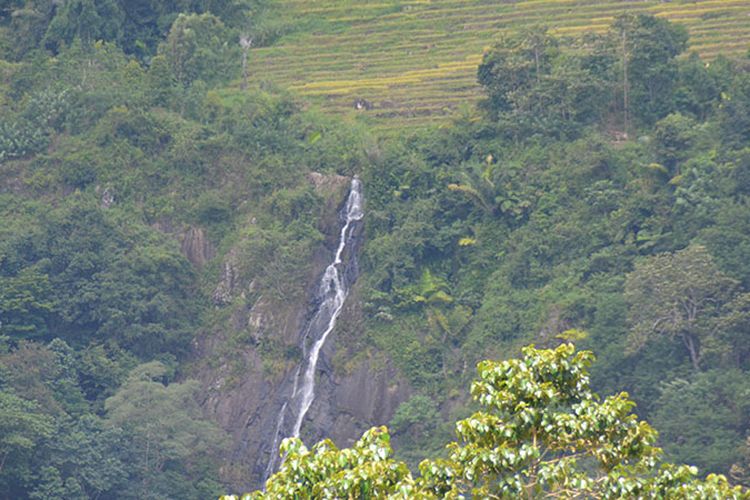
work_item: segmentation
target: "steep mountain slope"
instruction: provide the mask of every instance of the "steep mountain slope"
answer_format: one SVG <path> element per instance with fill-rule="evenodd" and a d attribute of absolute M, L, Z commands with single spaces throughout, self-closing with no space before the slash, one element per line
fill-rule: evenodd
<path fill-rule="evenodd" d="M 192 372 L 200 379 L 205 390 L 201 403 L 207 414 L 233 437 L 221 475 L 236 491 L 256 487 L 279 465 L 276 456 L 281 439 L 292 435 L 292 426 L 297 415 L 290 402 L 299 382 L 297 367 L 305 357 L 303 346 L 311 344 L 309 328 L 319 305 L 318 294 L 319 280 L 337 247 L 340 222 L 337 216 L 347 192 L 348 177 L 314 173 L 307 178 L 325 202 L 317 225 L 325 238 L 310 254 L 311 270 L 300 280 L 308 292 L 299 296 L 265 294 L 258 291 L 258 283 L 264 279 L 247 272 L 239 248 L 248 242 L 240 241 L 223 258 L 221 278 L 212 294 L 218 320 L 196 339 L 196 361 Z M 330 341 L 323 344 L 315 374 L 317 379 L 314 397 L 304 420 L 301 435 L 308 441 L 330 438 L 342 443 L 349 443 L 372 425 L 389 421 L 400 403 L 408 398 L 409 386 L 388 361 L 376 367 L 370 359 L 361 358 L 351 363 L 346 371 L 333 362 L 335 337 L 341 331 L 351 330 L 362 315 L 359 300 L 353 299 L 343 303 L 342 314 Z M 359 227 L 345 259 L 356 258 L 363 235 Z M 282 354 L 273 362 L 269 351 L 274 349 Z M 279 286 L 288 287 L 289 283 L 278 281 Z"/>

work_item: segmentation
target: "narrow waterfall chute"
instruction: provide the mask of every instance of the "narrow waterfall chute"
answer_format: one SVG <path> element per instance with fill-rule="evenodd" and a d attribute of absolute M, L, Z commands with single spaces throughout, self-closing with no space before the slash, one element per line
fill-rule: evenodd
<path fill-rule="evenodd" d="M 361 181 L 355 176 L 352 180 L 345 207 L 342 211 L 342 224 L 337 248 L 333 260 L 326 268 L 320 280 L 318 291 L 319 304 L 312 317 L 306 325 L 301 339 L 303 358 L 295 372 L 292 393 L 281 406 L 271 450 L 271 457 L 265 472 L 266 480 L 276 468 L 278 448 L 282 437 L 299 437 L 304 420 L 315 398 L 315 375 L 321 351 L 329 335 L 334 329 L 338 318 L 343 308 L 349 289 L 347 266 L 356 261 L 353 257 L 345 260 L 345 253 L 354 238 L 356 223 L 362 220 L 364 215 L 362 203 Z M 286 423 L 288 411 L 295 417 L 293 426 L 287 432 Z"/>
<path fill-rule="evenodd" d="M 328 320 L 325 330 L 318 336 L 308 354 L 307 366 L 305 370 L 300 389 L 301 393 L 300 403 L 298 407 L 297 418 L 292 433 L 292 437 L 299 437 L 303 420 L 314 399 L 315 373 L 320 351 L 328 336 L 334 328 L 338 317 L 343 307 L 348 291 L 344 277 L 344 271 L 341 267 L 342 261 L 342 255 L 348 239 L 348 232 L 353 222 L 361 220 L 363 216 L 361 201 L 361 182 L 355 177 L 352 182 L 346 208 L 346 220 L 341 230 L 338 248 L 333 262 L 326 269 L 322 278 L 320 292 L 325 297 L 316 314 L 323 319 L 327 316 Z M 310 325 L 315 325 L 315 317 Z"/>

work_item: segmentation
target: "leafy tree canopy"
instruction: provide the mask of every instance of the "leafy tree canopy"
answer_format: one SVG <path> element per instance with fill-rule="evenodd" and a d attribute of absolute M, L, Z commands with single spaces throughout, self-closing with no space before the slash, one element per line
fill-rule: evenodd
<path fill-rule="evenodd" d="M 687 349 L 694 368 L 699 369 L 703 350 L 712 345 L 717 349 L 717 324 L 714 318 L 717 310 L 732 297 L 736 282 L 719 271 L 706 247 L 695 245 L 672 254 L 657 254 L 636 264 L 635 270 L 626 277 L 625 296 L 631 303 L 631 320 L 633 327 L 630 337 L 632 350 L 641 349 L 649 339 L 656 335 L 665 335 L 671 338 L 679 338 Z"/>

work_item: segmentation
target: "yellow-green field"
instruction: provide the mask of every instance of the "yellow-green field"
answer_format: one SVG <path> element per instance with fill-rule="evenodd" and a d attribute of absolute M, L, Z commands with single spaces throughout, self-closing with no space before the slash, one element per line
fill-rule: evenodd
<path fill-rule="evenodd" d="M 268 82 L 290 89 L 329 112 L 368 120 L 376 128 L 393 130 L 408 126 L 419 126 L 443 120 L 462 104 L 475 102 L 481 96 L 476 80 L 476 69 L 483 53 L 504 31 L 542 25 L 561 35 L 574 35 L 586 30 L 603 31 L 615 16 L 625 11 L 650 13 L 686 25 L 690 34 L 690 48 L 708 59 L 722 53 L 734 56 L 746 54 L 750 45 L 750 0 L 683 0 L 663 1 L 641 0 L 494 0 L 277 0 L 282 14 L 303 27 L 269 47 L 255 49 L 251 52 L 253 77 L 259 82 Z M 373 109 L 354 111 L 354 101 L 363 98 L 372 103 Z"/>

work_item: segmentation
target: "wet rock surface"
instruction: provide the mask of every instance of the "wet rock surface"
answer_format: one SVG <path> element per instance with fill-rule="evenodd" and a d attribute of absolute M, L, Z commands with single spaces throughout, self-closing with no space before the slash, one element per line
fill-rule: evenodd
<path fill-rule="evenodd" d="M 204 230 L 199 227 L 189 227 L 182 236 L 181 251 L 194 266 L 201 268 L 210 260 L 214 257 L 216 253 L 215 249 L 206 236 Z"/>
<path fill-rule="evenodd" d="M 195 342 L 196 362 L 191 376 L 200 380 L 205 390 L 203 404 L 204 412 L 230 433 L 233 445 L 228 451 L 221 478 L 237 492 L 260 488 L 271 455 L 278 452 L 268 440 L 277 430 L 279 412 L 293 391 L 293 382 L 302 351 L 300 343 L 304 326 L 315 313 L 320 277 L 335 252 L 341 227 L 340 211 L 347 196 L 350 177 L 311 174 L 308 178 L 314 188 L 326 201 L 318 226 L 327 239 L 311 257 L 314 269 L 308 278 L 308 297 L 294 301 L 281 301 L 264 298 L 253 292 L 252 277 L 238 275 L 237 257 L 231 250 L 224 256 L 212 300 L 218 311 L 228 316 L 211 331 L 200 336 Z M 316 396 L 303 421 L 300 436 L 307 444 L 329 436 L 340 446 L 349 446 L 370 426 L 387 423 L 398 405 L 408 397 L 408 387 L 388 361 L 374 363 L 365 357 L 348 367 L 346 373 L 333 365 L 337 334 L 335 328 L 322 350 L 316 369 Z M 283 346 L 283 360 L 273 365 L 260 353 L 270 345 Z M 355 238 L 360 242 L 345 249 L 344 261 L 357 252 L 364 234 L 360 224 Z M 360 313 L 358 304 L 347 303 L 341 314 L 342 318 Z M 354 281 L 357 272 L 356 265 L 348 269 L 344 279 Z"/>

